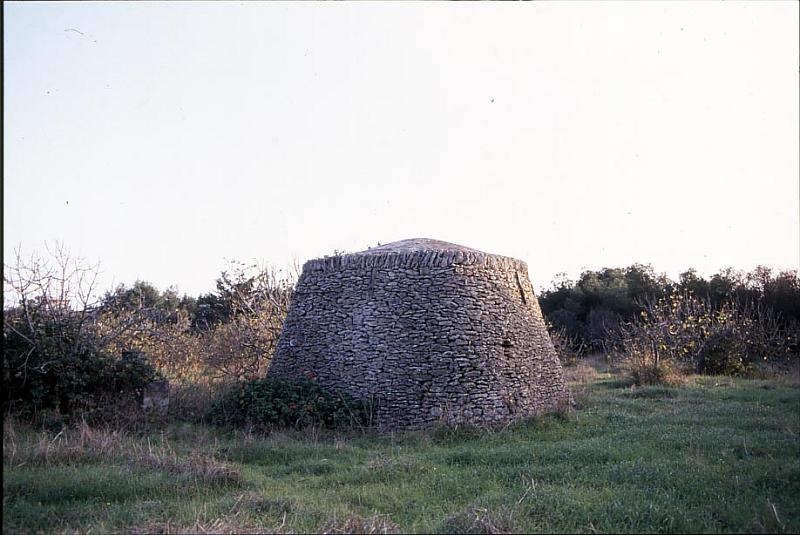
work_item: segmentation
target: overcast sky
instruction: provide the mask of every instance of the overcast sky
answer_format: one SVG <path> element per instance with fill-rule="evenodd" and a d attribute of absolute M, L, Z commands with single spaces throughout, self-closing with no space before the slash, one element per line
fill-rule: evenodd
<path fill-rule="evenodd" d="M 226 259 L 254 260 L 284 267 L 293 262 L 417 236 L 439 239 L 526 260 L 534 285 L 547 286 L 558 271 L 577 277 L 582 270 L 647 262 L 673 277 L 690 266 L 706 276 L 725 266 L 748 269 L 758 264 L 794 269 L 800 262 L 800 170 L 798 160 L 798 7 L 789 1 L 773 3 L 651 2 L 578 3 L 199 3 L 4 3 L 4 255 L 43 248 L 45 241 L 61 240 L 77 254 L 102 262 L 107 284 L 143 279 L 194 295 L 211 290 Z"/>

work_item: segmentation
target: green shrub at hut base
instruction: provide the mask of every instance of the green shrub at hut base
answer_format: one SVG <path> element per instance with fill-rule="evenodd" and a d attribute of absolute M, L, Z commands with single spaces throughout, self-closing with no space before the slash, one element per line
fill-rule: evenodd
<path fill-rule="evenodd" d="M 368 404 L 337 392 L 328 392 L 309 379 L 288 380 L 284 379 L 263 378 L 237 384 L 222 397 L 213 404 L 207 415 L 207 420 L 214 425 L 229 426 L 249 426 L 257 428 L 321 426 L 331 428 L 346 426 L 362 426 L 370 424 L 370 412 Z"/>

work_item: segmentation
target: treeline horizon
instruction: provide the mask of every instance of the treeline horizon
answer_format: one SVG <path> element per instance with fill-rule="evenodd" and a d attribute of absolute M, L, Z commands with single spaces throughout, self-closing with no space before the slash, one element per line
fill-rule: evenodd
<path fill-rule="evenodd" d="M 769 267 L 758 266 L 749 271 L 724 268 L 706 279 L 690 267 L 675 280 L 662 273 L 656 273 L 650 264 L 635 264 L 621 268 L 606 268 L 584 271 L 577 280 L 562 278 L 553 281 L 552 286 L 538 295 L 543 314 L 551 329 L 563 333 L 575 351 L 586 352 L 607 350 L 608 330 L 623 321 L 628 321 L 640 314 L 652 303 L 676 293 L 689 295 L 707 302 L 710 309 L 718 309 L 726 304 L 760 308 L 774 315 L 780 323 L 786 325 L 800 323 L 800 280 L 797 270 L 775 270 Z"/>
<path fill-rule="evenodd" d="M 727 267 L 708 277 L 703 277 L 693 268 L 688 268 L 674 280 L 662 272 L 656 272 L 651 264 L 635 263 L 625 267 L 609 267 L 585 270 L 574 280 L 561 273 L 556 275 L 549 286 L 539 291 L 537 297 L 548 327 L 564 336 L 577 352 L 604 351 L 607 330 L 622 321 L 629 320 L 644 310 L 647 303 L 680 292 L 706 300 L 712 308 L 718 308 L 725 303 L 756 304 L 768 308 L 783 322 L 800 322 L 800 280 L 797 269 L 780 270 L 760 265 L 748 271 Z M 215 289 L 195 296 L 184 293 L 180 295 L 175 284 L 161 290 L 150 281 L 139 279 L 130 284 L 122 283 L 102 294 L 96 301 L 97 307 L 120 310 L 147 309 L 158 322 L 176 323 L 178 314 L 187 320 L 193 332 L 199 332 L 229 321 L 241 305 L 242 297 L 251 294 L 257 299 L 279 294 L 282 301 L 290 298 L 298 274 L 282 274 L 267 268 L 232 261 L 228 270 L 223 270 L 215 282 Z M 4 310 L 13 310 L 17 304 L 8 304 L 4 297 Z"/>
<path fill-rule="evenodd" d="M 17 259 L 18 263 L 4 266 L 5 296 L 17 297 L 4 307 L 4 408 L 16 406 L 35 412 L 55 407 L 64 415 L 91 409 L 101 415 L 114 392 L 135 391 L 158 375 L 180 386 L 182 410 L 197 415 L 232 384 L 265 377 L 290 306 L 296 279 L 263 267 L 234 263 L 216 279 L 216 290 L 196 296 L 180 295 L 173 286 L 163 291 L 143 279 L 100 293 L 96 285 L 98 269 L 60 247 L 49 258 Z M 626 267 L 584 271 L 576 281 L 560 277 L 537 297 L 561 361 L 596 351 L 628 363 L 640 361 L 641 381 L 655 384 L 668 376 L 665 361 L 695 373 L 749 374 L 756 363 L 777 364 L 795 362 L 800 353 L 800 281 L 797 270 L 774 271 L 762 266 L 748 272 L 725 269 L 706 279 L 690 268 L 675 281 L 648 265 L 636 264 Z"/>
<path fill-rule="evenodd" d="M 768 307 L 784 322 L 800 322 L 800 278 L 797 270 L 776 270 L 761 265 L 749 271 L 724 268 L 706 279 L 690 267 L 675 280 L 662 273 L 657 273 L 650 264 L 635 263 L 626 267 L 607 267 L 596 270 L 586 270 L 575 280 L 558 275 L 548 288 L 541 291 L 537 295 L 542 312 L 549 327 L 566 335 L 575 350 L 603 352 L 606 330 L 622 320 L 629 320 L 643 310 L 646 303 L 680 292 L 707 300 L 712 308 L 718 308 L 725 303 L 756 304 Z M 102 305 L 114 308 L 143 308 L 163 312 L 163 319 L 168 322 L 178 311 L 187 314 L 193 330 L 202 330 L 230 320 L 236 298 L 253 292 L 258 274 L 247 275 L 241 265 L 234 278 L 225 270 L 216 281 L 216 290 L 195 296 L 179 295 L 173 285 L 162 291 L 148 281 L 138 280 L 129 286 L 122 284 L 104 294 L 101 300 Z M 292 277 L 279 278 L 272 274 L 272 291 L 291 293 L 296 282 Z"/>

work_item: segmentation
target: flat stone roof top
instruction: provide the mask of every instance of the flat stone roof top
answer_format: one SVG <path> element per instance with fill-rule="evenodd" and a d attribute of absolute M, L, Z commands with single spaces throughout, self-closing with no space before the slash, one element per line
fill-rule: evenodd
<path fill-rule="evenodd" d="M 336 270 L 356 268 L 422 268 L 445 267 L 455 265 L 479 265 L 527 270 L 527 265 L 523 262 L 513 258 L 487 253 L 474 249 L 438 240 L 423 238 L 414 238 L 395 242 L 358 252 L 310 260 L 304 264 L 304 270 Z"/>
<path fill-rule="evenodd" d="M 424 238 L 412 238 L 398 241 L 354 253 L 352 254 L 374 254 L 397 253 L 430 252 L 428 251 L 443 252 L 465 252 L 483 254 L 488 254 L 481 251 L 463 246 L 439 240 Z"/>

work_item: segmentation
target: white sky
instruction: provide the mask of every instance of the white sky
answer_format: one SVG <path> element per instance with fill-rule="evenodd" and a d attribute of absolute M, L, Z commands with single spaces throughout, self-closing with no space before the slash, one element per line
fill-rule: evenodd
<path fill-rule="evenodd" d="M 800 264 L 798 7 L 789 1 L 773 3 L 404 3 L 4 3 L 4 253 L 6 260 L 18 245 L 28 252 L 58 238 L 79 255 L 102 261 L 108 284 L 145 279 L 163 289 L 172 283 L 191 295 L 211 290 L 226 259 L 257 260 L 285 268 L 290 262 L 412 237 L 440 239 L 526 260 L 535 286 L 547 286 L 556 273 L 648 262 L 673 277 L 690 266 L 706 276 L 725 266 L 747 269 L 759 264 L 792 269 Z"/>

